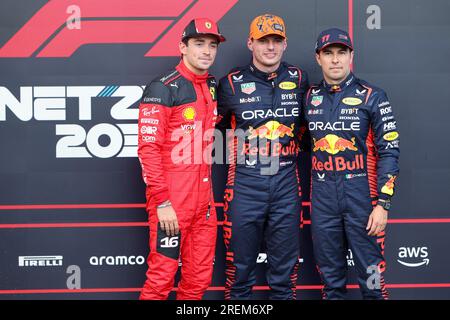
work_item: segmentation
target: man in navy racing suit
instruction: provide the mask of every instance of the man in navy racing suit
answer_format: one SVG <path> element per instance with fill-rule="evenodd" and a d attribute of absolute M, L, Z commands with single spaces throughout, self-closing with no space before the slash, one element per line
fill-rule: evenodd
<path fill-rule="evenodd" d="M 252 51 L 253 61 L 246 66 L 234 69 L 220 81 L 218 95 L 219 116 L 224 117 L 234 131 L 230 140 L 230 163 L 224 199 L 224 208 L 225 218 L 223 226 L 226 249 L 226 274 L 225 299 L 250 299 L 252 287 L 255 283 L 255 274 L 256 262 L 263 238 L 265 233 L 268 265 L 267 280 L 271 290 L 270 299 L 295 299 L 298 262 L 299 256 L 299 230 L 301 206 L 300 187 L 297 171 L 298 139 L 300 132 L 301 101 L 308 85 L 307 74 L 299 68 L 280 61 L 286 46 L 285 24 L 281 18 L 270 14 L 265 14 L 255 18 L 251 24 L 247 46 Z"/>
<path fill-rule="evenodd" d="M 306 96 L 305 113 L 311 138 L 312 154 L 312 177 L 311 212 L 314 252 L 320 275 L 324 284 L 323 295 L 325 299 L 345 299 L 347 275 L 347 252 L 351 248 L 358 276 L 358 282 L 364 299 L 384 299 L 388 298 L 383 276 L 385 268 L 384 249 L 384 239 L 390 200 L 394 192 L 394 184 L 399 172 L 398 162 L 399 154 L 399 135 L 392 108 L 384 91 L 354 76 L 350 69 L 353 58 L 353 48 L 351 40 L 347 32 L 334 28 L 323 31 L 319 36 L 316 45 L 316 59 L 322 70 L 324 79 L 319 85 L 310 87 Z"/>

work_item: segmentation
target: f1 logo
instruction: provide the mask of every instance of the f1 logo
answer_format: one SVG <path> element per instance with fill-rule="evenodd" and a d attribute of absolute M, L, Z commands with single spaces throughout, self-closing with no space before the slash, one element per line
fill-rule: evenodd
<path fill-rule="evenodd" d="M 137 43 L 154 44 L 145 55 L 146 57 L 179 56 L 177 44 L 185 26 L 194 18 L 207 14 L 209 18 L 218 22 L 239 0 L 127 0 L 54 0 L 46 3 L 0 50 L 0 58 L 26 58 L 34 56 L 41 58 L 66 58 L 71 56 L 82 46 L 87 44 L 114 43 Z M 67 8 L 74 5 L 80 7 L 81 17 L 81 27 L 74 29 L 65 25 L 67 18 Z"/>

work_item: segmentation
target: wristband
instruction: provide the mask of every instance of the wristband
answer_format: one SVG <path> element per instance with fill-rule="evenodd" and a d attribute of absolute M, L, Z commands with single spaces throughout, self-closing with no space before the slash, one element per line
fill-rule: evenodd
<path fill-rule="evenodd" d="M 171 202 L 168 200 L 166 200 L 166 201 L 156 207 L 159 209 L 167 207 L 172 206 Z"/>

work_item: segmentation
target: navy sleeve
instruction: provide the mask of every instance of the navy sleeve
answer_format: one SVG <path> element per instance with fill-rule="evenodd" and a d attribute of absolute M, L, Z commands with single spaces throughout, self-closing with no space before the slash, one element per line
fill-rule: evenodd
<path fill-rule="evenodd" d="M 231 111 L 230 98 L 233 94 L 233 91 L 227 77 L 223 77 L 219 83 L 217 96 L 218 102 L 218 122 L 217 127 L 220 129 L 225 129 L 230 127 Z"/>
<path fill-rule="evenodd" d="M 377 186 L 379 198 L 387 200 L 394 196 L 395 180 L 399 173 L 399 135 L 397 127 L 397 123 L 390 103 L 384 91 L 378 90 L 374 93 L 372 107 L 372 128 L 374 135 L 374 143 L 376 147 L 378 161 L 377 162 Z"/>

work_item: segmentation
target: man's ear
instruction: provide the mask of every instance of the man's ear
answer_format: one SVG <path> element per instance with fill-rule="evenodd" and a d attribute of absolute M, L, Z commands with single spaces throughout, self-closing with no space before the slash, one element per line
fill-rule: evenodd
<path fill-rule="evenodd" d="M 248 38 L 247 42 L 247 46 L 250 51 L 253 51 L 253 46 L 252 48 L 253 42 L 254 40 L 250 38 Z"/>
<path fill-rule="evenodd" d="M 181 54 L 184 55 L 187 53 L 187 45 L 182 41 L 180 41 L 179 44 L 179 49 Z"/>
<path fill-rule="evenodd" d="M 315 55 L 316 61 L 319 66 L 321 66 L 320 55 L 320 53 L 316 53 Z"/>

